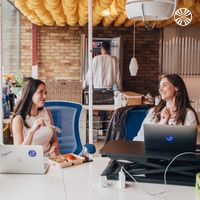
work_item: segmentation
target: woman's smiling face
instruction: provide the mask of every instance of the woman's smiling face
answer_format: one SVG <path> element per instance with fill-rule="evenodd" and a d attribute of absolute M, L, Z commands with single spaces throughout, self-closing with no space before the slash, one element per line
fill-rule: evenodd
<path fill-rule="evenodd" d="M 32 100 L 34 105 L 39 108 L 39 107 L 43 107 L 46 99 L 46 92 L 47 94 L 46 90 L 46 86 L 44 84 L 40 84 L 37 89 L 35 93 L 33 95 Z"/>
<path fill-rule="evenodd" d="M 174 97 L 177 90 L 177 88 L 170 82 L 169 82 L 167 78 L 162 78 L 164 79 L 161 79 L 159 88 L 159 92 L 162 99 L 163 100 L 167 101 L 168 100 L 172 100 Z"/>

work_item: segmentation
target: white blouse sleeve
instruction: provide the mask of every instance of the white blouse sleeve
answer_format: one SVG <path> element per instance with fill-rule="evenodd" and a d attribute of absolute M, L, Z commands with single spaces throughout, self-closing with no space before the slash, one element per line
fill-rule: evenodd
<path fill-rule="evenodd" d="M 196 117 L 193 111 L 189 109 L 187 109 L 186 117 L 185 118 L 184 125 L 193 125 L 197 126 L 197 122 Z"/>
<path fill-rule="evenodd" d="M 154 112 L 154 108 L 151 108 L 148 112 L 148 113 L 144 120 L 143 121 L 139 131 L 138 132 L 137 136 L 134 138 L 132 139 L 135 141 L 144 141 L 144 129 L 143 124 L 148 123 L 153 123 L 151 121 L 154 115 L 153 110 Z"/>

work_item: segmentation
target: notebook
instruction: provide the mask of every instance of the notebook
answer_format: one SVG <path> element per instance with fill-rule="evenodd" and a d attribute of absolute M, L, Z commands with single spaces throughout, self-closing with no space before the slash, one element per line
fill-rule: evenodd
<path fill-rule="evenodd" d="M 144 124 L 144 140 L 145 150 L 167 151 L 182 152 L 191 151 L 195 151 L 196 149 L 196 145 L 197 131 L 196 126 L 189 125 L 187 126 L 167 125 L 151 124 L 150 124 Z"/>
<path fill-rule="evenodd" d="M 13 173 L 34 174 L 42 174 L 46 173 L 49 165 L 45 162 L 43 154 L 43 147 L 38 145 L 0 145 L 0 173 Z"/>

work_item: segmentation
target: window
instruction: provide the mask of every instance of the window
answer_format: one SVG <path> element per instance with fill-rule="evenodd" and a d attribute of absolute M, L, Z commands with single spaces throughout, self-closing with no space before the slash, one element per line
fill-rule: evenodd
<path fill-rule="evenodd" d="M 1 20 L 2 26 L 2 30 L 1 28 L 2 34 L 2 44 L 1 42 L 2 48 L 2 60 L 3 72 L 4 74 L 15 73 L 19 72 L 20 66 L 20 14 L 19 12 L 12 4 L 7 1 L 2 1 L 2 22 Z"/>

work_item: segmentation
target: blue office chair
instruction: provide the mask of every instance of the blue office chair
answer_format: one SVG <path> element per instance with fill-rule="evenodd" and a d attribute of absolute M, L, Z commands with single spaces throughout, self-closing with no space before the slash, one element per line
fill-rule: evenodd
<path fill-rule="evenodd" d="M 148 108 L 148 107 L 144 105 L 145 106 L 138 107 L 135 109 L 128 111 L 128 114 L 127 119 L 125 123 L 125 139 L 128 140 L 133 140 L 134 137 L 138 135 L 137 134 L 140 128 L 143 121 L 146 116 Z"/>
<path fill-rule="evenodd" d="M 132 106 L 122 107 L 116 110 L 111 120 L 108 128 L 107 133 L 105 140 L 105 144 L 106 143 L 111 140 L 121 140 L 119 139 L 126 140 L 133 140 L 133 139 L 137 134 L 144 119 L 147 113 L 148 107 L 149 106 L 143 105 L 134 105 Z"/>
<path fill-rule="evenodd" d="M 79 124 L 80 116 L 82 109 L 82 105 L 74 102 L 63 101 L 59 101 L 55 100 L 56 101 L 47 101 L 45 104 L 45 108 L 49 109 L 51 112 L 55 126 L 59 127 L 62 131 L 62 132 L 57 134 L 59 144 L 60 148 L 60 152 L 61 154 L 70 153 L 80 154 L 82 152 L 87 150 L 88 153 L 95 153 L 96 150 L 93 144 L 87 144 L 83 146 L 81 143 L 79 129 Z"/>

